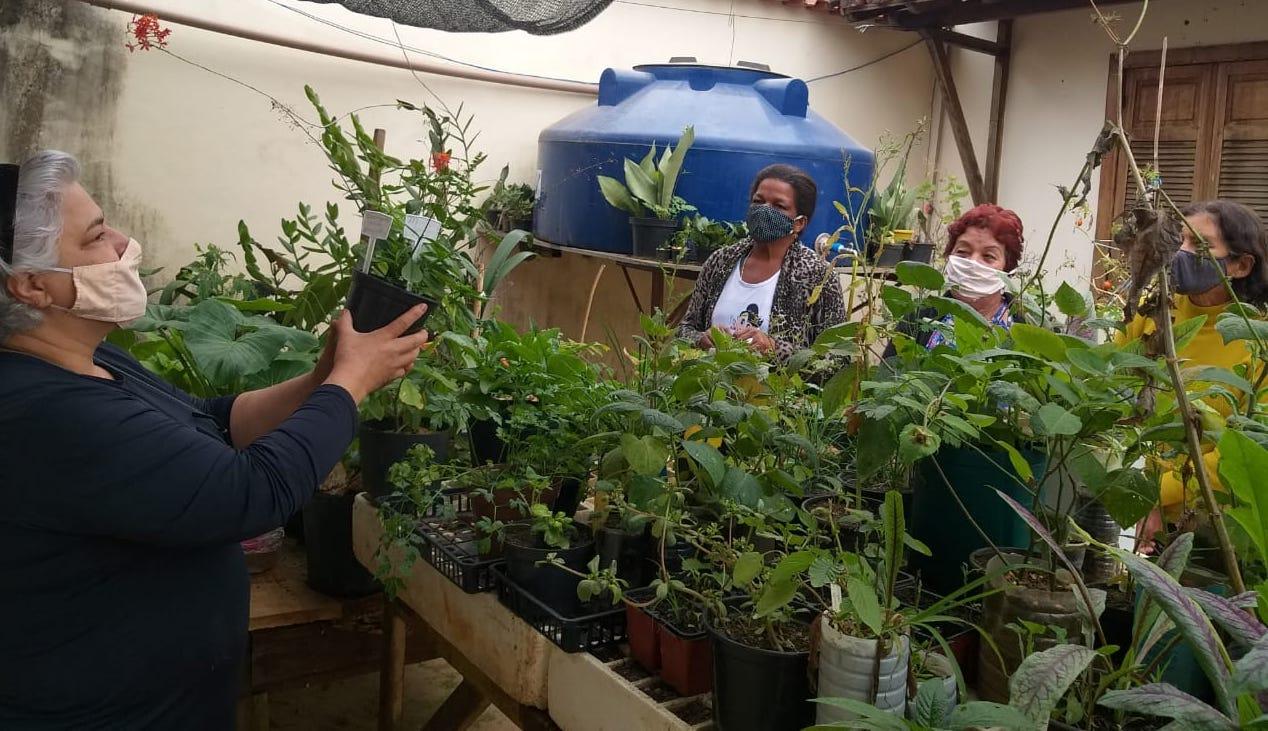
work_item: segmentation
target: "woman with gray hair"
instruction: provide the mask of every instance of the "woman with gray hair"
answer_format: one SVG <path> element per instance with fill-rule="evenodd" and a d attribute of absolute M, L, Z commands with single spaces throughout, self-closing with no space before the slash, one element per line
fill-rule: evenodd
<path fill-rule="evenodd" d="M 325 350 L 313 373 L 261 390 L 213 400 L 198 400 L 155 378 L 126 353 L 103 342 L 110 332 L 144 313 L 147 293 L 139 275 L 141 245 L 107 225 L 101 210 L 80 184 L 77 161 L 63 153 L 44 150 L 19 166 L 0 167 L 0 502 L 0 728 L 230 729 L 247 633 L 248 579 L 239 542 L 281 525 L 307 501 L 353 440 L 359 400 L 410 370 L 427 334 L 401 335 L 423 313 L 419 307 L 378 332 L 358 333 L 346 311 L 332 324 Z"/>

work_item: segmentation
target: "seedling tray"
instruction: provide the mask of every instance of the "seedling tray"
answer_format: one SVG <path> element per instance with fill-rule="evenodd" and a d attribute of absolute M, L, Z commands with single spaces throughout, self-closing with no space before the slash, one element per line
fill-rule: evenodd
<path fill-rule="evenodd" d="M 625 641 L 627 636 L 625 607 L 621 602 L 613 607 L 593 613 L 575 617 L 565 617 L 523 589 L 509 578 L 505 565 L 500 564 L 491 567 L 496 580 L 499 601 L 565 652 L 571 653 L 595 651 Z"/>
<path fill-rule="evenodd" d="M 423 557 L 435 569 L 465 592 L 471 594 L 486 592 L 495 589 L 493 569 L 504 562 L 500 555 L 486 556 L 479 552 L 480 533 L 475 529 L 470 511 L 470 495 L 465 490 L 451 489 L 442 493 L 441 504 L 433 508 L 421 522 L 420 531 L 424 544 Z"/>

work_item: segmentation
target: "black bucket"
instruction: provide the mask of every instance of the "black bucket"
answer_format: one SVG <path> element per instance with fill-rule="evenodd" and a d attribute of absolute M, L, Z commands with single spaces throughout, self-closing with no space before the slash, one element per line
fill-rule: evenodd
<path fill-rule="evenodd" d="M 594 534 L 601 568 L 607 568 L 616 563 L 616 577 L 628 582 L 630 589 L 647 586 L 656 575 L 656 564 L 649 559 L 653 552 L 649 526 L 645 525 L 640 531 L 624 531 L 617 525 L 605 525 Z"/>
<path fill-rule="evenodd" d="M 660 251 L 679 228 L 679 223 L 675 220 L 664 220 L 656 218 L 630 218 L 633 246 L 632 252 L 635 257 L 654 259 L 660 257 Z"/>
<path fill-rule="evenodd" d="M 438 462 L 448 462 L 452 441 L 451 435 L 447 432 L 402 433 L 381 430 L 374 424 L 364 424 L 359 433 L 362 487 L 376 502 L 392 493 L 393 489 L 387 478 L 391 466 L 405 458 L 409 450 L 416 445 L 424 444 L 431 448 Z"/>
<path fill-rule="evenodd" d="M 576 594 L 580 578 L 552 565 L 536 565 L 554 552 L 563 561 L 564 565 L 578 572 L 586 573 L 588 563 L 594 554 L 595 546 L 588 529 L 578 529 L 578 536 L 570 549 L 538 547 L 537 536 L 531 533 L 529 526 L 521 524 L 507 527 L 503 547 L 509 579 L 563 617 L 576 617 L 582 606 Z"/>
<path fill-rule="evenodd" d="M 506 463 L 509 452 L 509 445 L 499 436 L 497 422 L 490 420 L 479 420 L 471 423 L 468 430 L 473 465 L 496 464 Z"/>
<path fill-rule="evenodd" d="M 808 677 L 809 652 L 783 652 L 750 647 L 733 640 L 715 626 L 713 617 L 707 623 L 712 646 L 713 664 L 713 717 L 719 731 L 799 731 L 815 723 L 815 707 Z"/>
<path fill-rule="evenodd" d="M 332 495 L 318 492 L 303 510 L 308 583 L 313 589 L 326 594 L 339 597 L 360 597 L 378 592 L 381 588 L 373 575 L 360 564 L 353 553 L 352 540 L 352 515 L 355 496 L 351 494 Z"/>
<path fill-rule="evenodd" d="M 411 334 L 420 331 L 428 315 L 437 308 L 437 303 L 429 298 L 417 295 L 377 277 L 355 270 L 347 298 L 347 307 L 352 315 L 354 328 L 361 333 L 371 332 L 386 326 L 418 304 L 427 304 L 428 311 L 408 328 L 406 333 Z"/>

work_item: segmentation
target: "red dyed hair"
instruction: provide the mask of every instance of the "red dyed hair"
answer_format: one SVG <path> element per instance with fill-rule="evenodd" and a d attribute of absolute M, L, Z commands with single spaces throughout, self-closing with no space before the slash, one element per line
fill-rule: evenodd
<path fill-rule="evenodd" d="M 992 204 L 981 204 L 966 212 L 948 227 L 948 242 L 944 250 L 944 256 L 949 256 L 959 238 L 970 228 L 985 228 L 1004 247 L 1006 259 L 1006 270 L 1013 270 L 1019 262 L 1023 249 L 1024 238 L 1022 221 L 1014 211 Z"/>

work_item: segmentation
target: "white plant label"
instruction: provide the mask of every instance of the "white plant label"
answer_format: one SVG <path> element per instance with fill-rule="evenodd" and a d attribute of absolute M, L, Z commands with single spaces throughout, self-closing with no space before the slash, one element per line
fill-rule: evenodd
<path fill-rule="evenodd" d="M 363 219 L 361 233 L 361 237 L 371 240 L 383 240 L 388 237 L 393 221 L 392 217 L 380 212 L 372 211 L 367 211 L 363 213 Z"/>
<path fill-rule="evenodd" d="M 830 584 L 830 604 L 832 612 L 835 613 L 839 611 L 842 600 L 842 591 L 839 584 L 835 583 Z"/>
<path fill-rule="evenodd" d="M 407 214 L 405 218 L 405 228 L 407 241 L 413 242 L 413 251 L 416 255 L 423 244 L 434 240 L 439 234 L 441 230 L 441 223 L 434 219 L 423 215 Z"/>

